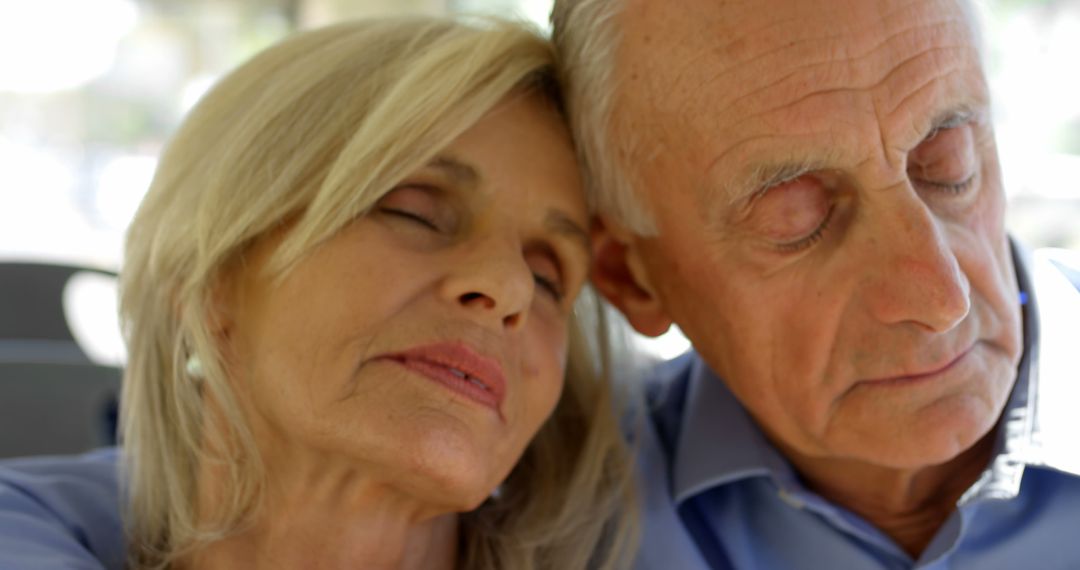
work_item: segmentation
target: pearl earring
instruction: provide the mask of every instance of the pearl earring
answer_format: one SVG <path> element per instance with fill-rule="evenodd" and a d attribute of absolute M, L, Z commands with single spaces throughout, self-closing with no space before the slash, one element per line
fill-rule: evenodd
<path fill-rule="evenodd" d="M 201 361 L 197 355 L 191 354 L 185 362 L 185 370 L 188 376 L 198 379 L 202 379 L 204 376 L 204 370 Z"/>

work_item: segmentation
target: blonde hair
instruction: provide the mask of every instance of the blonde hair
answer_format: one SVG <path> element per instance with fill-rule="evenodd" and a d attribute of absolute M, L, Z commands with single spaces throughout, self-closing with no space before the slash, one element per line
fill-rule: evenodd
<path fill-rule="evenodd" d="M 558 106 L 552 47 L 533 31 L 511 23 L 492 21 L 472 24 L 432 18 L 399 18 L 351 22 L 298 34 L 262 53 L 223 79 L 191 112 L 164 152 L 152 185 L 130 228 L 121 283 L 121 315 L 129 350 L 121 414 L 128 496 L 129 565 L 136 568 L 166 568 L 185 553 L 225 537 L 249 522 L 261 497 L 265 474 L 251 433 L 226 380 L 209 318 L 213 288 L 225 268 L 258 238 L 288 223 L 291 229 L 269 263 L 272 275 L 281 276 L 306 254 L 362 214 L 404 177 L 421 166 L 510 94 L 533 89 Z M 614 419 L 610 388 L 574 322 L 566 387 L 556 408 L 502 488 L 499 498 L 462 517 L 462 563 L 469 568 L 557 569 L 582 567 L 589 558 L 597 568 L 618 568 L 630 546 L 632 496 L 627 455 Z M 227 491 L 212 527 L 200 526 L 197 508 L 197 472 L 206 461 L 221 469 Z M 184 368 L 192 354 L 203 364 L 197 381 Z M 586 299 L 577 310 L 591 310 Z"/>

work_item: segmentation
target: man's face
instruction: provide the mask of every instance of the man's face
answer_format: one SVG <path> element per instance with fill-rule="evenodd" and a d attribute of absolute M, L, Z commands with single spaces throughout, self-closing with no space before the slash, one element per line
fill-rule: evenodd
<path fill-rule="evenodd" d="M 746 2 L 629 0 L 619 22 L 625 35 L 618 54 L 615 136 L 658 225 L 657 238 L 628 237 L 628 267 L 656 304 L 659 321 L 674 320 L 774 440 L 788 452 L 810 457 L 851 459 L 894 468 L 922 467 L 950 460 L 990 431 L 1008 398 L 1021 348 L 1017 287 L 1003 225 L 1004 198 L 989 115 L 987 87 L 973 33 L 960 3 L 946 0 L 755 0 Z M 648 330 L 648 310 L 622 304 L 631 321 Z"/>

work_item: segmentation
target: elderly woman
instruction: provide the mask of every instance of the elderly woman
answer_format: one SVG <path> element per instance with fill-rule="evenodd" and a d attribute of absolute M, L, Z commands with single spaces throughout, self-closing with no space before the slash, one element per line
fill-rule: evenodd
<path fill-rule="evenodd" d="M 409 568 L 562 569 L 618 567 L 628 539 L 628 467 L 608 392 L 575 315 L 575 300 L 586 282 L 588 213 L 552 75 L 552 50 L 542 38 L 516 25 L 491 22 L 471 25 L 427 18 L 347 23 L 297 35 L 259 55 L 224 79 L 196 107 L 165 150 L 155 179 L 130 229 L 121 287 L 121 313 L 129 348 L 121 411 L 126 480 L 129 568 Z"/>

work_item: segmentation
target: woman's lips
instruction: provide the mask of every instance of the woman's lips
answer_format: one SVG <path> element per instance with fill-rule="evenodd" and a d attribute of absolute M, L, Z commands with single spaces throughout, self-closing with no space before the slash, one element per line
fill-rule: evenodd
<path fill-rule="evenodd" d="M 378 358 L 396 362 L 408 369 L 480 404 L 490 408 L 503 420 L 501 407 L 506 393 L 506 382 L 501 365 L 496 359 L 482 355 L 467 345 L 459 343 L 437 343 L 415 347 L 401 352 L 384 355 Z"/>

